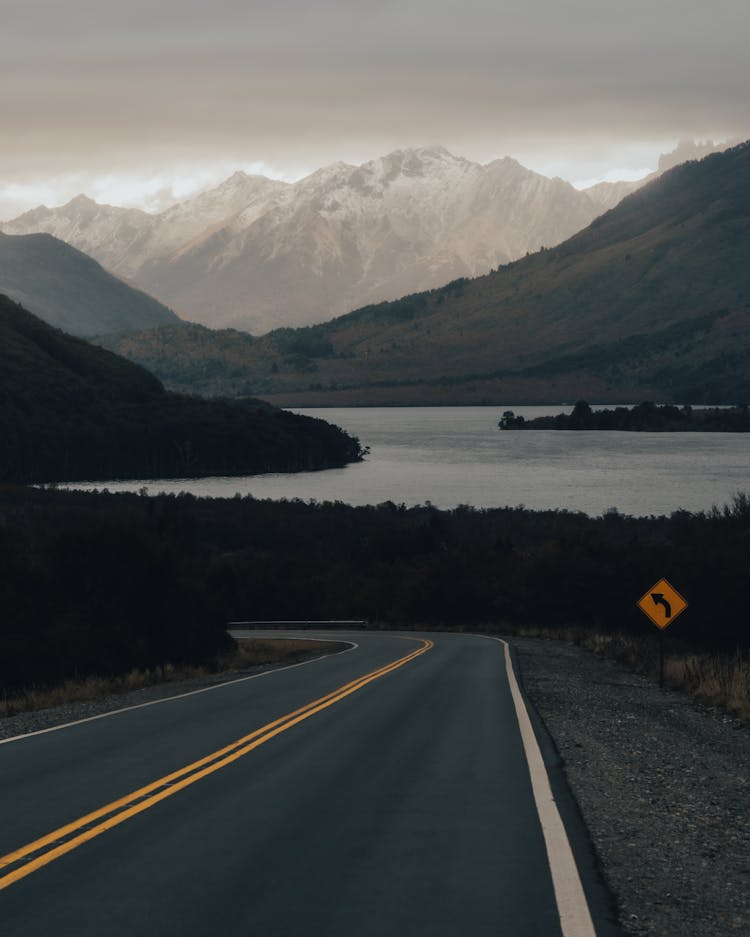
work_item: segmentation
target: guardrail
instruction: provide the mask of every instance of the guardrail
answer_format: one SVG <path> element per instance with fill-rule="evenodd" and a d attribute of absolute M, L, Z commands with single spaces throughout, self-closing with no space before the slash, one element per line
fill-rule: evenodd
<path fill-rule="evenodd" d="M 368 620 L 277 620 L 255 621 L 233 621 L 228 623 L 228 627 L 233 629 L 240 628 L 251 630 L 269 630 L 284 629 L 299 630 L 324 628 L 325 629 L 363 629 L 368 627 Z"/>

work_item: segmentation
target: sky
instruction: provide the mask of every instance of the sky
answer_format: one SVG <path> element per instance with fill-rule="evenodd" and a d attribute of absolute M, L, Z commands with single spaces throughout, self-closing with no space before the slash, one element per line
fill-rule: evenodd
<path fill-rule="evenodd" d="M 716 0 L 699 6 L 684 0 L 456 0 L 274 0 L 158 0 L 0 0 L 0 220 L 42 203 L 60 204 L 82 191 L 99 200 L 154 210 L 220 181 L 237 169 L 293 180 L 336 159 L 358 164 L 401 147 L 442 144 L 454 153 L 483 163 L 507 155 L 546 175 L 557 175 L 579 185 L 605 178 L 636 178 L 655 168 L 658 157 L 684 138 L 723 140 L 750 137 L 749 59 L 750 7 L 746 0 Z"/>

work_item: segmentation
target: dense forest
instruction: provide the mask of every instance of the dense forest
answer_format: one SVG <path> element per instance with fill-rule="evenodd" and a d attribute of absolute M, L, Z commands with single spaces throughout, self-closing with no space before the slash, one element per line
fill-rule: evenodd
<path fill-rule="evenodd" d="M 43 482 L 94 479 L 168 477 L 251 474 L 272 471 L 296 471 L 339 466 L 362 458 L 358 441 L 327 422 L 289 413 L 253 399 L 234 401 L 210 400 L 168 393 L 154 376 L 139 366 L 49 326 L 8 299 L 0 295 L 0 482 Z"/>
<path fill-rule="evenodd" d="M 655 632 L 634 603 L 659 577 L 667 577 L 689 602 L 689 608 L 670 629 L 670 638 L 711 650 L 747 646 L 747 584 L 750 580 L 750 497 L 738 495 L 731 506 L 696 515 L 680 511 L 667 517 L 633 518 L 611 512 L 597 518 L 563 511 L 532 512 L 519 508 L 440 511 L 428 505 L 409 509 L 389 502 L 376 507 L 260 501 L 251 498 L 197 499 L 189 495 L 149 496 L 3 487 L 0 493 L 0 685 L 5 689 L 53 683 L 66 677 L 121 673 L 135 667 L 208 661 L 226 645 L 225 625 L 229 620 L 363 618 L 378 626 L 488 628 L 507 631 L 518 625 L 558 628 L 569 624 L 602 631 Z"/>
<path fill-rule="evenodd" d="M 584 400 L 576 403 L 571 413 L 539 417 L 529 420 L 511 411 L 506 411 L 499 422 L 499 428 L 506 430 L 600 430 L 666 432 L 750 432 L 750 410 L 747 405 L 721 408 L 705 408 L 695 409 L 689 406 L 657 405 L 652 402 L 645 402 L 631 408 L 625 407 L 595 410 Z"/>

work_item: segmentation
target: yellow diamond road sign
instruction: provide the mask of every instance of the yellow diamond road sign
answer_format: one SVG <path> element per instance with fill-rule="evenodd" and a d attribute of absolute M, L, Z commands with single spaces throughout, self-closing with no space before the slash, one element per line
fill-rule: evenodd
<path fill-rule="evenodd" d="M 652 622 L 656 627 L 663 630 L 675 620 L 688 606 L 687 602 L 666 579 L 661 579 L 646 592 L 636 604 Z"/>

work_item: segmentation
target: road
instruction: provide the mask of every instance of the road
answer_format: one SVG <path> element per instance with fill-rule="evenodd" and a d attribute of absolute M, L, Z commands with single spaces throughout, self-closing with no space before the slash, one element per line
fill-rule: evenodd
<path fill-rule="evenodd" d="M 501 642 L 462 634 L 403 635 L 359 632 L 335 636 L 354 643 L 346 652 L 185 696 L 0 744 L 0 912 L 0 933 L 5 937 L 249 935 L 268 937 L 395 937 L 419 935 L 434 937 L 593 937 L 589 907 L 599 935 L 611 933 L 593 895 L 601 887 L 584 868 L 584 898 L 573 857 L 551 796 L 545 796 L 546 773 L 523 738 Z M 570 835 L 574 843 L 586 839 L 577 827 Z M 579 822 L 569 811 L 568 830 Z"/>

